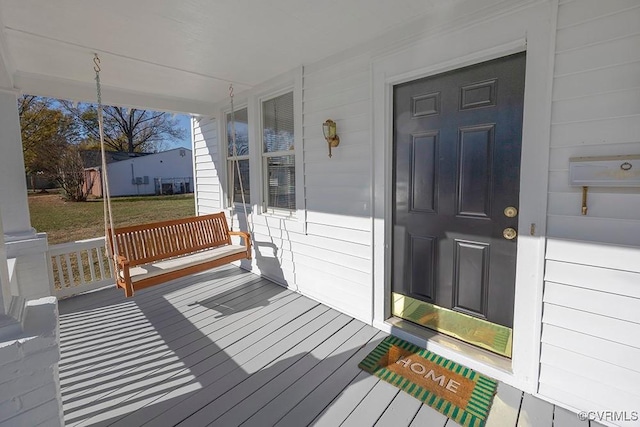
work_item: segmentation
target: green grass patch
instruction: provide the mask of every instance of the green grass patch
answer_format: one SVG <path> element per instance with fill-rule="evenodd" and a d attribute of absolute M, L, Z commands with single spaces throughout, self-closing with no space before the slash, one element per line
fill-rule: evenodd
<path fill-rule="evenodd" d="M 67 202 L 58 194 L 41 194 L 35 193 L 28 196 L 32 226 L 39 232 L 47 232 L 49 244 L 56 244 L 97 237 L 104 236 L 103 200 L 92 200 L 85 202 Z M 186 217 L 195 215 L 195 207 L 193 194 L 186 195 L 158 196 L 141 196 L 112 198 L 113 219 L 116 227 L 148 223 Z"/>

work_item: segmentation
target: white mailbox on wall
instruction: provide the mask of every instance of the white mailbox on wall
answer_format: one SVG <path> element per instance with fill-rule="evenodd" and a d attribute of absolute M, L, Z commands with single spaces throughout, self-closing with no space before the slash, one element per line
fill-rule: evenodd
<path fill-rule="evenodd" d="M 569 177 L 571 185 L 579 186 L 614 187 L 640 187 L 640 155 L 628 155 L 624 156 L 582 157 L 569 158 Z"/>

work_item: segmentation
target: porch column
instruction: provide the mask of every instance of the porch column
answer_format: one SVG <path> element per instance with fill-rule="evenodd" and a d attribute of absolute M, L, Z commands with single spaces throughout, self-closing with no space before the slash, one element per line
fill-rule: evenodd
<path fill-rule="evenodd" d="M 2 223 L 7 258 L 16 260 L 15 270 L 18 295 L 27 299 L 38 298 L 51 295 L 51 290 L 48 265 L 46 254 L 48 246 L 45 234 L 39 234 L 31 227 L 27 196 L 27 190 L 16 94 L 10 91 L 4 91 L 0 89 L 0 216 Z"/>
<path fill-rule="evenodd" d="M 0 91 L 0 149 L 2 153 L 0 157 L 0 211 L 2 216 L 5 240 L 9 241 L 24 238 L 35 237 L 35 231 L 31 228 L 27 197 L 27 191 L 18 112 L 16 94 Z"/>
<path fill-rule="evenodd" d="M 29 298 L 34 295 L 50 295 L 46 253 L 47 249 L 46 235 L 37 235 L 30 224 L 16 94 L 0 90 L 0 380 L 0 425 L 38 425 L 45 423 L 55 426 L 64 426 L 58 366 L 60 356 L 57 299 L 51 296 L 35 299 Z"/>

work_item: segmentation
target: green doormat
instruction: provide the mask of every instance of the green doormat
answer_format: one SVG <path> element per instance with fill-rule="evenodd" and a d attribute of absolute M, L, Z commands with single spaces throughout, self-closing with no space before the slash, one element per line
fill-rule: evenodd
<path fill-rule="evenodd" d="M 388 336 L 358 365 L 362 369 L 371 373 L 410 394 L 429 406 L 437 410 L 465 427 L 482 427 L 486 421 L 497 386 L 497 382 L 470 369 L 393 336 Z"/>

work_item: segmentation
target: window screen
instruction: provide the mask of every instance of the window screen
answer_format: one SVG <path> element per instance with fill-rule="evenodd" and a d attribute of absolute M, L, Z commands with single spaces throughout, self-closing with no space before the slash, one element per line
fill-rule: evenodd
<path fill-rule="evenodd" d="M 263 102 L 263 135 L 264 153 L 294 150 L 294 126 L 293 93 L 291 92 Z"/>
<path fill-rule="evenodd" d="M 226 117 L 227 121 L 227 152 L 228 159 L 227 163 L 230 201 L 230 203 L 242 203 L 242 193 L 240 185 L 240 177 L 242 180 L 242 186 L 244 193 L 246 203 L 250 203 L 249 147 L 248 116 L 247 107 L 234 112 L 233 119 L 231 113 L 227 113 Z M 235 141 L 238 164 L 237 166 L 232 155 L 234 154 L 233 133 L 235 128 Z M 240 170 L 238 174 L 238 165 Z"/>
<path fill-rule="evenodd" d="M 262 102 L 263 128 L 263 153 L 265 177 L 266 204 L 268 208 L 291 210 L 296 210 L 295 168 L 294 141 L 294 119 L 293 92 Z"/>

